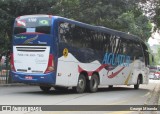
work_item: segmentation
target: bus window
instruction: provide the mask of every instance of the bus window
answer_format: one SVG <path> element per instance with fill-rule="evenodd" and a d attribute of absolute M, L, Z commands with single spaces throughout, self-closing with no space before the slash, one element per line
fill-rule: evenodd
<path fill-rule="evenodd" d="M 26 32 L 31 33 L 35 33 L 35 32 L 39 33 L 50 34 L 51 28 L 51 18 L 45 17 L 38 17 L 34 16 L 36 17 L 25 17 L 21 18 L 21 17 L 16 19 L 16 21 L 14 27 L 14 34 L 17 34 L 28 33 Z"/>

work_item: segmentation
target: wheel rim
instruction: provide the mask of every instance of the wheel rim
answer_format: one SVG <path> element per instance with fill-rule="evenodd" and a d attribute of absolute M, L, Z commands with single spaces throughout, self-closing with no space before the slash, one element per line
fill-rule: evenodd
<path fill-rule="evenodd" d="M 85 83 L 83 79 L 80 79 L 78 83 L 79 84 L 79 88 L 82 89 L 84 88 Z"/>

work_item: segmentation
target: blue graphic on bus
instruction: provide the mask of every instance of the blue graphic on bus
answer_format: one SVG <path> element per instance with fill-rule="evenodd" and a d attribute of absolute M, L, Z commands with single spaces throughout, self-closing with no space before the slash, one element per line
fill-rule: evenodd
<path fill-rule="evenodd" d="M 107 53 L 106 53 L 103 60 L 102 64 L 109 64 L 113 66 L 126 66 L 124 67 L 129 66 L 130 62 L 130 56 L 125 55 L 121 54 Z"/>

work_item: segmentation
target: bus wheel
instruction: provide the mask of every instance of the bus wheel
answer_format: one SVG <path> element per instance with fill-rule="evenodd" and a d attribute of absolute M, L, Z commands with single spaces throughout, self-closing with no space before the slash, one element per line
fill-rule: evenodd
<path fill-rule="evenodd" d="M 40 89 L 45 92 L 49 92 L 51 88 L 52 87 L 44 86 L 40 86 Z"/>
<path fill-rule="evenodd" d="M 68 87 L 54 87 L 55 90 L 65 91 L 68 90 Z"/>
<path fill-rule="evenodd" d="M 113 85 L 109 85 L 108 88 L 111 89 L 113 88 Z"/>
<path fill-rule="evenodd" d="M 134 85 L 134 89 L 139 89 L 140 82 L 140 78 L 138 76 L 137 83 L 138 84 Z"/>
<path fill-rule="evenodd" d="M 98 86 L 99 80 L 97 75 L 95 74 L 93 74 L 90 81 L 89 82 L 89 91 L 92 92 L 92 93 L 97 91 L 98 90 Z"/>
<path fill-rule="evenodd" d="M 82 74 L 80 74 L 78 81 L 77 87 L 75 88 L 73 89 L 75 89 L 77 93 L 83 93 L 86 87 L 86 79 L 84 75 Z"/>

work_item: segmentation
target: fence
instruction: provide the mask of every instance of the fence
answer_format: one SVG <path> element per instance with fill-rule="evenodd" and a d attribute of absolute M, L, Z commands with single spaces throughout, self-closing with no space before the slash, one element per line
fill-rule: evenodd
<path fill-rule="evenodd" d="M 0 84 L 6 84 L 11 83 L 10 70 L 10 66 L 8 60 L 6 60 L 6 63 L 1 63 L 0 61 Z"/>

